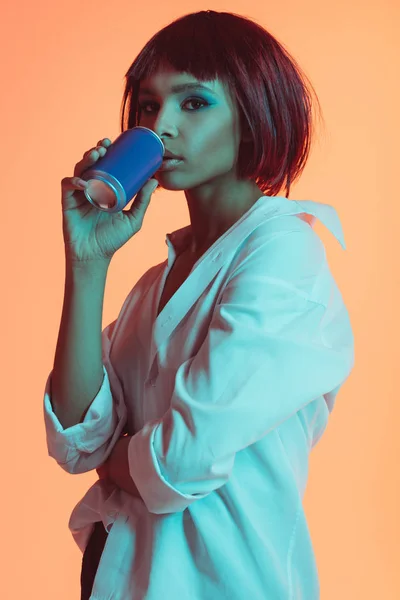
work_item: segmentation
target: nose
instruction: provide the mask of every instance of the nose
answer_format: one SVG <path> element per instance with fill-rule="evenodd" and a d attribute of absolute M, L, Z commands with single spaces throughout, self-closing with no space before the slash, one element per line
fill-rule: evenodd
<path fill-rule="evenodd" d="M 155 132 L 162 140 L 164 135 L 172 138 L 177 136 L 177 121 L 173 114 L 173 110 L 167 110 L 167 107 L 158 109 L 156 114 L 151 115 L 147 118 L 146 123 L 150 123 L 147 126 Z M 142 114 L 142 120 L 144 115 Z"/>

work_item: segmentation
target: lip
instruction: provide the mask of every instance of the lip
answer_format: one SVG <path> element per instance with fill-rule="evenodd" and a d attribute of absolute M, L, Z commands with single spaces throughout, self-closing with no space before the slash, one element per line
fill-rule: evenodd
<path fill-rule="evenodd" d="M 179 156 L 167 150 L 166 150 L 163 157 L 165 159 L 181 159 L 183 158 Z"/>
<path fill-rule="evenodd" d="M 159 171 L 167 171 L 172 170 L 178 166 L 182 161 L 182 159 L 172 158 L 164 158 L 164 159 L 161 166 L 160 165 Z"/>

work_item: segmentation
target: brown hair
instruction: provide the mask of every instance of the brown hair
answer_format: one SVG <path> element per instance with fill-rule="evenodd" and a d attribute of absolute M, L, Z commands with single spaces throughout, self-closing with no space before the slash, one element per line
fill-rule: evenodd
<path fill-rule="evenodd" d="M 241 143 L 237 163 L 237 179 L 253 179 L 264 194 L 271 196 L 277 195 L 284 185 L 288 199 L 291 184 L 299 178 L 304 169 L 310 152 L 313 123 L 311 117 L 311 91 L 315 93 L 313 86 L 283 45 L 262 27 L 247 17 L 225 12 L 217 12 L 209 10 L 186 15 L 174 21 L 156 33 L 143 48 L 125 74 L 126 84 L 122 103 L 121 132 L 140 124 L 140 110 L 138 106 L 138 93 L 141 80 L 150 76 L 164 64 L 170 64 L 176 71 L 189 73 L 200 81 L 220 80 L 228 84 L 238 103 L 241 124 L 247 121 L 252 137 L 252 143 Z M 128 119 L 125 113 L 127 104 Z"/>

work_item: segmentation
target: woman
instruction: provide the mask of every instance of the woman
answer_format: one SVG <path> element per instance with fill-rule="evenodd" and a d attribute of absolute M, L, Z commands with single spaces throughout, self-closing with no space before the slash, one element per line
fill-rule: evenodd
<path fill-rule="evenodd" d="M 99 392 L 75 432 L 62 429 L 46 399 L 48 440 L 58 434 L 50 452 L 68 472 L 84 472 L 98 467 L 100 479 L 75 509 L 69 526 L 83 553 L 81 600 L 97 595 L 117 599 L 216 600 L 319 599 L 319 584 L 314 554 L 302 503 L 307 478 L 309 452 L 322 435 L 337 394 L 353 367 L 353 338 L 348 314 L 327 262 L 324 246 L 309 224 L 318 216 L 345 247 L 339 221 L 333 208 L 319 203 L 288 201 L 291 186 L 304 169 L 309 154 L 312 129 L 310 95 L 298 66 L 279 42 L 262 27 L 242 16 L 203 10 L 180 18 L 157 33 L 144 47 L 127 72 L 121 130 L 140 125 L 157 132 L 169 152 L 180 158 L 169 170 L 159 170 L 154 176 L 163 189 L 185 192 L 191 225 L 167 235 L 168 261 L 149 269 L 133 288 L 119 316 L 102 333 L 104 379 Z M 100 157 L 109 143 L 98 142 Z M 116 441 L 124 429 L 130 436 Z M 277 196 L 284 186 L 287 196 Z M 93 521 L 97 524 L 88 540 Z"/>

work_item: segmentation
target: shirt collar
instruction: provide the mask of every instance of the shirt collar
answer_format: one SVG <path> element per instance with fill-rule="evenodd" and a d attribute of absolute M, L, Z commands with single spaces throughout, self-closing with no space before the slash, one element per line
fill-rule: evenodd
<path fill-rule="evenodd" d="M 260 212 L 260 220 L 267 220 L 274 217 L 279 216 L 296 214 L 313 228 L 317 218 L 326 226 L 340 243 L 344 250 L 346 247 L 343 229 L 336 209 L 330 205 L 309 200 L 290 200 L 285 197 L 277 196 L 270 197 L 263 194 L 253 205 L 230 229 L 247 220 L 254 213 Z M 192 239 L 191 224 L 166 234 L 166 243 L 169 248 L 173 248 L 176 255 L 180 254 L 187 246 Z M 265 211 L 268 206 L 269 210 Z"/>

